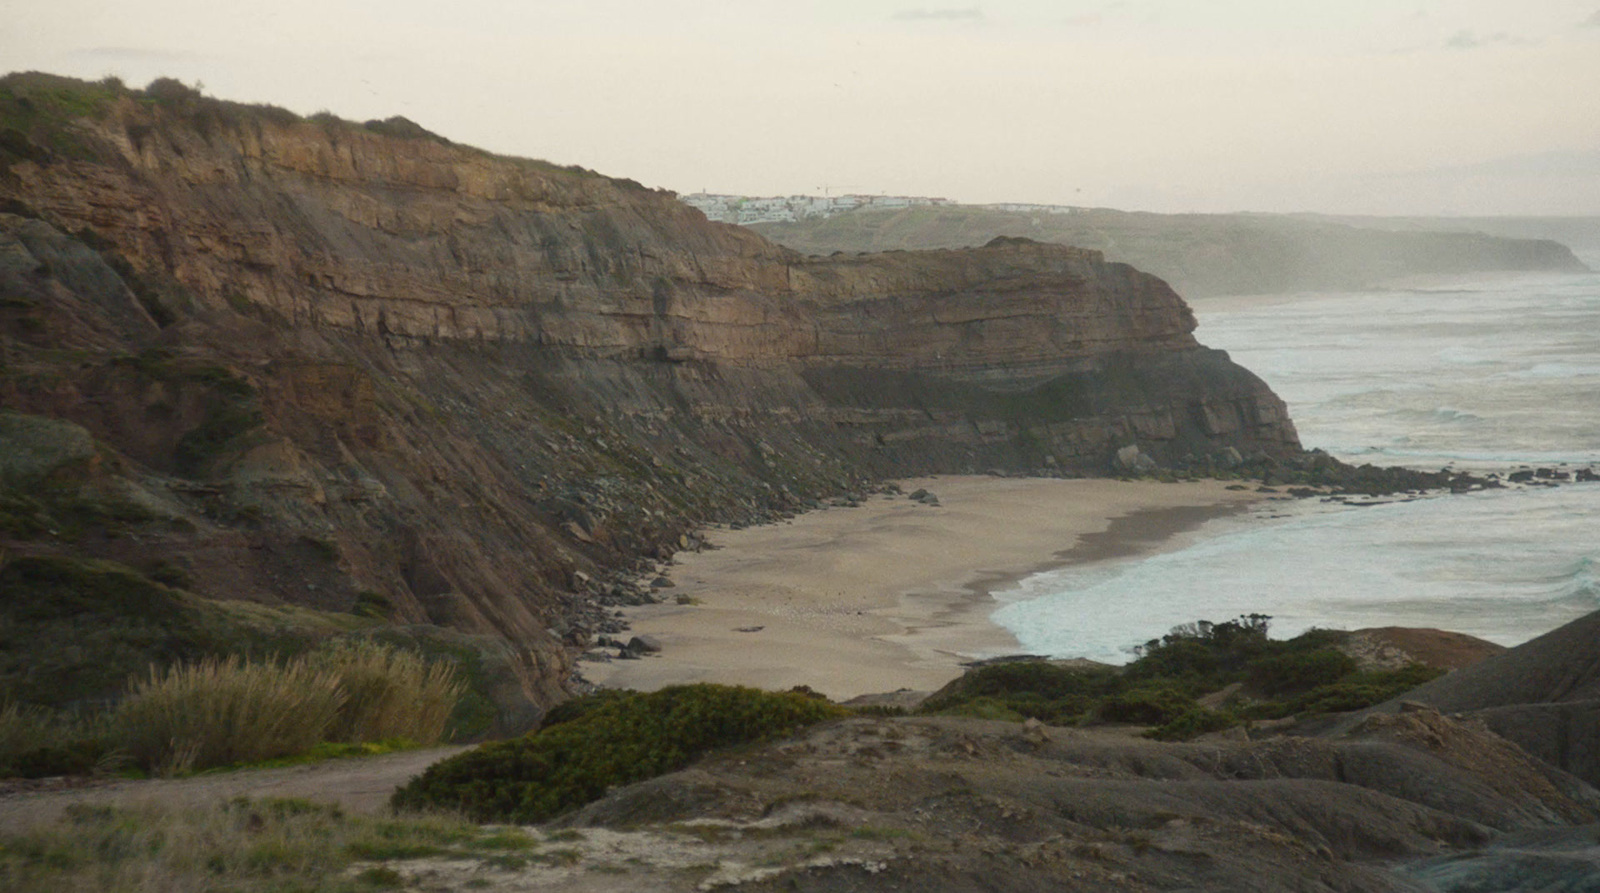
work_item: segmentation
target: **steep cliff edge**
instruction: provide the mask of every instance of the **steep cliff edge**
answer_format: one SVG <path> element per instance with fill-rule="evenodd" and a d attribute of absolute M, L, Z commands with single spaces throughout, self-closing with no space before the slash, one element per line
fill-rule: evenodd
<path fill-rule="evenodd" d="M 398 119 L 361 125 L 209 100 L 168 81 L 142 92 L 30 74 L 0 80 L 0 434 L 19 461 L 0 467 L 6 554 L 97 556 L 129 564 L 203 597 L 295 605 L 504 637 L 524 693 L 536 704 L 560 698 L 572 648 L 605 624 L 601 603 L 633 597 L 619 573 L 688 545 L 697 524 L 787 511 L 886 475 L 991 468 L 1100 472 L 1128 444 L 1165 463 L 1226 451 L 1286 457 L 1299 449 L 1283 405 L 1256 377 L 1193 340 L 1194 317 L 1164 282 L 1088 251 L 1005 239 L 979 249 L 808 259 L 632 183 L 453 145 Z M 61 522 L 84 504 L 94 509 L 80 526 Z"/>

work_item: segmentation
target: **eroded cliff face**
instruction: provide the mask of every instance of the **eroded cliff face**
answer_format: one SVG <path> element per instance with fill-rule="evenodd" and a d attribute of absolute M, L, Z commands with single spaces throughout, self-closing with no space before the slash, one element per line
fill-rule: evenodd
<path fill-rule="evenodd" d="M 69 422 L 92 435 L 101 460 L 86 478 L 172 523 L 133 538 L 12 538 L 23 551 L 77 550 L 129 561 L 157 557 L 181 565 L 189 588 L 203 595 L 377 612 L 394 621 L 502 635 L 516 647 L 524 691 L 537 703 L 560 698 L 571 649 L 604 624 L 596 603 L 630 597 L 620 575 L 690 544 L 697 524 L 781 513 L 885 475 L 986 470 L 1105 472 L 1116 450 L 1132 445 L 1167 463 L 1234 449 L 1245 455 L 1299 451 L 1284 405 L 1256 377 L 1193 340 L 1194 317 L 1165 283 L 1088 251 L 1004 239 L 981 249 L 806 258 L 630 182 L 481 152 L 388 125 L 373 129 L 205 100 L 101 90 L 60 113 L 60 92 L 91 87 L 8 80 L 0 169 L 0 325 L 4 326 L 0 408 Z"/>

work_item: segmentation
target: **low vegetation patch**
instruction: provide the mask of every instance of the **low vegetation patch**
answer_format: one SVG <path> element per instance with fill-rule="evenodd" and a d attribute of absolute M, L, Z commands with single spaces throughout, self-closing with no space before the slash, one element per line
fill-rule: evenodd
<path fill-rule="evenodd" d="M 516 850 L 536 855 L 541 843 L 515 829 L 485 828 L 451 817 L 427 816 L 400 819 L 344 814 L 339 808 L 300 799 L 239 799 L 208 809 L 74 807 L 60 823 L 13 835 L 0 835 L 0 889 L 22 893 L 55 893 L 61 891 L 225 890 L 240 893 L 358 893 L 401 886 L 401 875 L 384 862 L 423 856 L 490 859 Z"/>
<path fill-rule="evenodd" d="M 744 687 L 700 684 L 670 687 L 654 693 L 606 694 L 568 709 L 563 721 L 521 738 L 491 743 L 437 764 L 395 794 L 394 804 L 402 809 L 455 809 L 481 821 L 540 822 L 599 798 L 611 786 L 627 784 L 682 768 L 713 750 L 781 737 L 820 721 L 850 715 L 844 708 L 794 692 L 772 693 Z"/>
<path fill-rule="evenodd" d="M 35 705 L 13 703 L 0 706 L 0 777 L 25 777 L 32 778 L 86 774 L 110 765 L 116 758 L 108 743 L 103 721 L 98 718 L 78 716 L 50 711 Z"/>
<path fill-rule="evenodd" d="M 188 581 L 182 569 L 154 555 L 136 568 L 115 562 L 56 555 L 0 556 L 0 762 L 0 777 L 74 775 L 132 764 L 151 771 L 178 771 L 299 756 L 318 743 L 406 746 L 482 737 L 501 721 L 494 694 L 516 683 L 509 668 L 471 637 L 441 638 L 436 630 L 383 627 L 346 613 L 200 598 L 180 588 Z M 272 698 L 303 693 L 306 679 L 331 672 L 344 701 L 329 723 L 319 726 L 323 711 L 297 708 L 292 700 L 270 708 Z M 258 738 L 235 746 L 199 742 L 199 727 L 217 724 L 206 736 Z M 293 732 L 259 724 L 276 710 L 295 717 Z M 199 751 L 191 761 L 172 742 L 180 738 Z"/>
<path fill-rule="evenodd" d="M 210 650 L 198 616 L 182 593 L 155 582 L 131 568 L 110 562 L 53 556 L 23 556 L 0 565 L 0 637 L 0 699 L 57 708 L 113 697 L 129 678 L 154 663 L 164 665 L 201 657 Z"/>
<path fill-rule="evenodd" d="M 1029 717 L 1055 724 L 1118 722 L 1153 726 L 1148 736 L 1164 740 L 1186 740 L 1202 733 L 1223 730 L 1244 721 L 1360 709 L 1385 701 L 1444 672 L 1419 665 L 1383 672 L 1358 672 L 1354 661 L 1335 647 L 1345 633 L 1316 629 L 1285 641 L 1268 637 L 1269 616 L 1253 614 L 1222 623 L 1196 622 L 1142 646 L 1139 658 L 1122 669 L 1065 667 L 1045 661 L 1006 662 L 975 668 L 924 702 L 918 712 L 1017 720 Z M 1237 684 L 1240 692 L 1225 708 L 1206 708 L 1198 702 L 1199 697 Z"/>
<path fill-rule="evenodd" d="M 1362 709 L 1391 699 L 1423 683 L 1443 675 L 1444 670 L 1417 664 L 1412 664 L 1395 670 L 1350 673 L 1333 682 L 1317 686 L 1284 699 L 1264 701 L 1242 706 L 1239 711 L 1242 717 L 1252 719 L 1272 719 L 1304 713 L 1331 713 Z"/>

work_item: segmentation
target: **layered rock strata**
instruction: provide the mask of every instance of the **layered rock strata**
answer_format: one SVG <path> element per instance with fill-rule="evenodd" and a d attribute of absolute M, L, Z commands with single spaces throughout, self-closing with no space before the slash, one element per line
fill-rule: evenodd
<path fill-rule="evenodd" d="M 114 540 L 60 546 L 113 557 L 169 555 L 199 594 L 347 610 L 364 605 L 396 622 L 502 634 L 520 650 L 525 692 L 537 703 L 560 697 L 570 649 L 601 626 L 592 605 L 629 594 L 614 584 L 621 570 L 690 545 L 695 525 L 801 509 L 816 497 L 889 475 L 980 469 L 1104 473 L 1119 448 L 1166 462 L 1221 453 L 1281 457 L 1299 452 L 1283 403 L 1255 376 L 1195 342 L 1191 312 L 1164 282 L 1088 251 L 1003 239 L 981 249 L 808 259 L 628 181 L 463 148 L 396 121 L 356 125 L 207 100 L 180 90 L 151 94 L 35 76 L 6 78 L 0 104 L 0 285 L 5 291 L 0 407 L 13 413 L 61 419 L 91 435 L 105 461 L 89 476 L 175 524 L 134 547 Z M 35 537 L 23 550 L 58 548 Z"/>

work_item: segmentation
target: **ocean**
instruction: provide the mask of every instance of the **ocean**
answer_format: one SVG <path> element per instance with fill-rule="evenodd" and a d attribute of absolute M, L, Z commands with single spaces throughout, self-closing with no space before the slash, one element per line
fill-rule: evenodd
<path fill-rule="evenodd" d="M 1358 507 L 1311 499 L 1265 503 L 1247 513 L 1210 521 L 1174 549 L 1141 558 L 1091 563 L 1038 574 L 995 596 L 1003 604 L 992 616 L 1030 652 L 1122 663 L 1133 657 L 1132 647 L 1194 620 L 1222 621 L 1247 613 L 1271 614 L 1271 635 L 1286 638 L 1313 627 L 1343 629 L 1386 626 L 1439 627 L 1514 646 L 1600 607 L 1600 482 L 1554 487 L 1519 487 Z M 1600 273 L 1497 275 L 1373 290 L 1195 301 L 1199 338 L 1260 375 L 1288 404 L 1303 443 L 1353 463 L 1503 472 L 1518 467 L 1600 466 Z"/>

